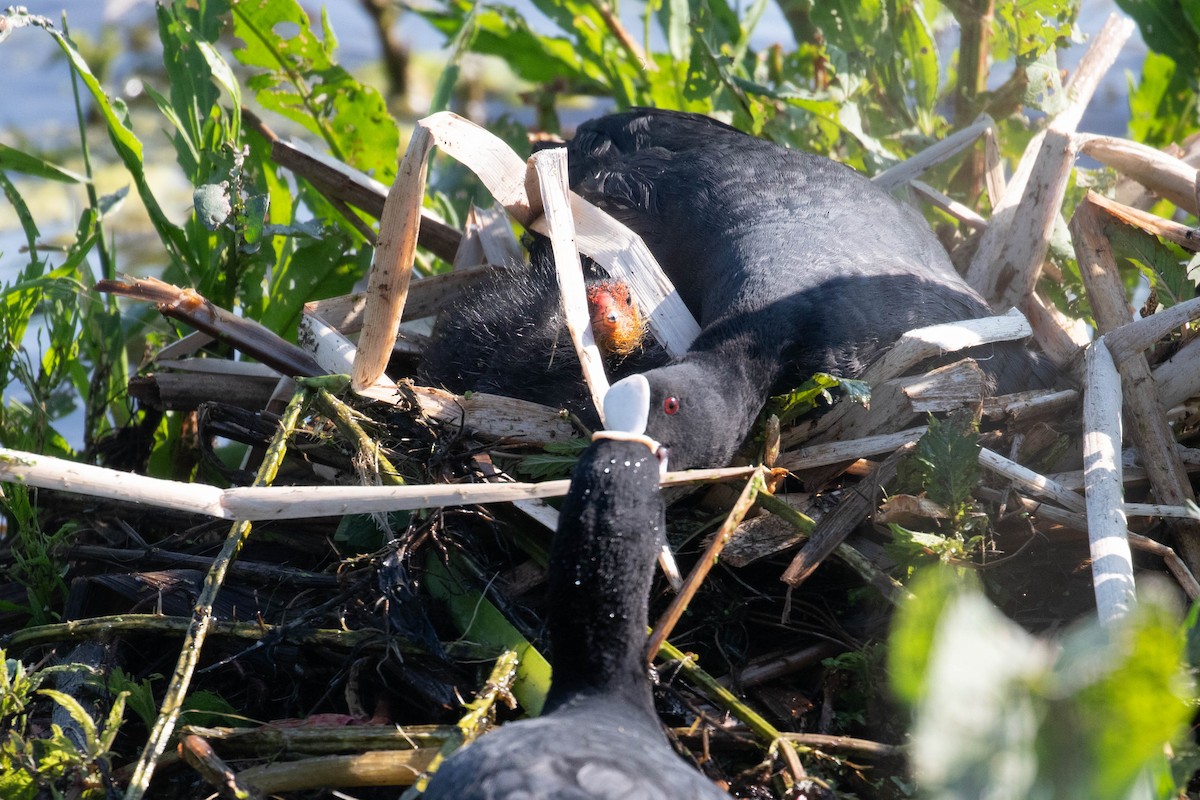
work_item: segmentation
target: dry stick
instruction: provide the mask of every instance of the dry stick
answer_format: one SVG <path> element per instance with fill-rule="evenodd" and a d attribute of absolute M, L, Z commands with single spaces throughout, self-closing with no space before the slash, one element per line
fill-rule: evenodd
<path fill-rule="evenodd" d="M 177 664 L 166 691 L 162 705 L 134 771 L 125 795 L 125 800 L 140 800 L 147 790 L 158 758 L 163 754 L 177 721 L 206 636 L 213 623 L 213 606 L 228 569 L 249 537 L 252 524 L 247 521 L 237 521 L 232 527 L 217 558 L 207 574 L 198 598 Z M 286 450 L 286 442 L 297 423 L 307 391 L 297 391 L 285 412 L 254 483 L 260 486 L 272 483 Z"/>
<path fill-rule="evenodd" d="M 307 352 L 285 340 L 259 323 L 236 315 L 212 303 L 193 289 L 178 287 L 155 278 L 150 277 L 130 281 L 106 280 L 98 282 L 94 287 L 96 291 L 116 293 L 136 299 L 155 303 L 159 312 L 165 316 L 177 319 L 211 336 L 227 343 L 240 352 L 250 355 L 286 376 L 312 376 L 321 374 L 320 368 Z"/>
<path fill-rule="evenodd" d="M 567 479 L 539 483 L 381 486 L 330 486 L 238 487 L 224 490 L 201 484 L 156 479 L 51 457 L 0 448 L 0 480 L 165 508 L 233 520 L 289 519 L 432 508 L 564 496 L 570 483 Z M 666 473 L 659 481 L 664 486 L 700 483 L 744 477 L 752 473 L 755 467 L 731 467 Z"/>
<path fill-rule="evenodd" d="M 981 114 L 972 124 L 950 135 L 902 162 L 874 176 L 871 181 L 886 191 L 891 191 L 914 180 L 931 168 L 944 162 L 971 145 L 988 131 L 993 130 L 995 123 L 989 115 Z"/>
<path fill-rule="evenodd" d="M 1120 451 L 1121 439 L 1121 392 L 1120 377 L 1102 337 L 1089 348 L 1086 355 L 1083 414 L 1083 450 L 1088 534 L 1097 611 L 1101 624 L 1107 626 L 1128 614 L 1137 602 L 1131 551 L 1126 537 L 1127 521 L 1123 503 Z"/>
<path fill-rule="evenodd" d="M 574 226 L 570 208 L 566 149 L 554 148 L 537 153 L 530 159 L 539 183 L 544 212 L 548 226 L 560 291 L 561 303 L 569 333 L 594 405 L 604 423 L 603 399 L 609 385 L 591 324 L 581 263 L 575 241 Z"/>
<path fill-rule="evenodd" d="M 1030 494 L 1052 500 L 1065 508 L 1078 513 L 1083 513 L 1087 510 L 1084 498 L 1053 480 L 986 448 L 980 448 L 979 461 L 981 466 L 1001 476 Z"/>
<path fill-rule="evenodd" d="M 439 748 L 453 733 L 455 727 L 447 725 L 429 725 L 401 726 L 394 724 L 370 724 L 366 725 L 320 724 L 302 727 L 279 727 L 269 723 L 255 728 L 210 727 L 187 725 L 181 727 L 181 732 L 199 735 L 212 742 L 219 742 L 222 753 L 244 756 L 275 756 L 287 752 L 305 753 L 311 755 L 427 747 Z"/>
<path fill-rule="evenodd" d="M 1117 365 L 1121 375 L 1125 410 L 1129 424 L 1129 431 L 1159 501 L 1169 505 L 1183 505 L 1195 498 L 1171 430 L 1154 390 L 1155 386 L 1145 356 L 1139 353 L 1126 358 Z M 1112 251 L 1103 229 L 1108 214 L 1090 200 L 1090 196 L 1078 206 L 1070 225 L 1080 270 L 1099 331 L 1103 333 L 1128 323 L 1131 317 Z M 1180 555 L 1193 573 L 1200 572 L 1200 523 L 1192 520 L 1181 520 L 1170 524 L 1178 537 Z"/>
<path fill-rule="evenodd" d="M 892 480 L 895 476 L 900 460 L 912 450 L 915 444 L 908 444 L 895 451 L 848 491 L 837 507 L 817 524 L 808 541 L 796 555 L 781 576 L 780 580 L 792 587 L 798 586 L 812 574 L 821 563 L 841 545 L 849 534 L 874 507 L 879 488 Z"/>
<path fill-rule="evenodd" d="M 351 755 L 324 756 L 293 762 L 281 762 L 247 769 L 238 774 L 243 783 L 253 785 L 265 794 L 333 787 L 402 786 L 412 784 L 437 754 L 435 747 L 392 751 L 382 751 Z"/>
<path fill-rule="evenodd" d="M 998 309 L 1016 305 L 1032 317 L 1036 312 L 1027 300 L 1031 295 L 1047 251 L 1050 231 L 1060 211 L 1074 152 L 1072 136 L 1095 90 L 1133 29 L 1131 20 L 1113 15 L 1089 47 L 1067 89 L 1069 97 L 1067 108 L 1054 119 L 1048 129 L 1030 142 L 1002 199 L 996 206 L 987 229 L 967 271 L 967 281 Z M 1065 341 L 1045 348 L 1054 356 L 1065 349 Z M 1038 328 L 1039 340 L 1061 338 Z M 1038 314 L 1047 324 L 1053 324 L 1051 316 Z"/>
<path fill-rule="evenodd" d="M 749 479 L 728 515 L 668 608 L 661 616 L 649 640 L 647 647 L 648 662 L 652 662 L 664 644 L 688 605 L 712 568 L 734 531 L 753 505 L 758 492 L 765 490 L 764 469 L 758 469 Z"/>
<path fill-rule="evenodd" d="M 404 309 L 421 221 L 420 211 L 426 183 L 428 154 L 435 142 L 428 130 L 418 125 L 414 130 L 381 216 L 379 237 L 368 281 L 367 298 L 362 332 L 352 374 L 352 386 L 357 392 L 370 387 L 383 375 L 394 346 L 398 326 Z"/>
<path fill-rule="evenodd" d="M 1135 141 L 1110 136 L 1082 135 L 1080 152 L 1134 180 L 1183 209 L 1193 214 L 1200 213 L 1196 203 L 1195 188 L 1197 177 L 1197 168 L 1180 159 Z"/>
<path fill-rule="evenodd" d="M 1127 359 L 1143 351 L 1173 330 L 1182 326 L 1200 317 L 1200 298 L 1194 298 L 1159 311 L 1150 316 L 1128 322 L 1105 333 L 1105 338 L 1114 360 L 1118 365 Z"/>
<path fill-rule="evenodd" d="M 1200 251 L 1200 230 L 1121 203 L 1093 193 L 1092 200 L 1095 204 L 1103 208 L 1116 218 L 1153 235 L 1164 238 L 1191 252 Z"/>
<path fill-rule="evenodd" d="M 206 740 L 196 735 L 190 734 L 182 737 L 178 747 L 182 759 L 199 773 L 204 780 L 216 789 L 221 796 L 241 800 L 259 800 L 263 795 L 254 788 L 244 786 L 236 774 L 213 750 Z"/>

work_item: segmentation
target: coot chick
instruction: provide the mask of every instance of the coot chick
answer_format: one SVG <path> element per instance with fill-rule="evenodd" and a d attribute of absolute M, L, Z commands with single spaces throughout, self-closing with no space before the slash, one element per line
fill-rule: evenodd
<path fill-rule="evenodd" d="M 655 557 L 664 532 L 664 508 L 658 485 L 660 464 L 646 442 L 606 438 L 602 432 L 576 465 L 550 554 L 548 620 L 552 682 L 542 717 L 505 724 L 454 754 L 435 773 L 424 796 L 430 800 L 530 800 L 538 798 L 729 798 L 670 749 L 654 711 L 644 655 L 648 617 L 648 602 Z"/>
<path fill-rule="evenodd" d="M 494 393 L 568 409 L 593 428 L 600 422 L 591 400 L 562 313 L 557 279 L 548 242 L 539 238 L 530 246 L 531 265 L 502 271 L 465 291 L 459 299 L 441 312 L 417 373 L 417 380 L 460 394 L 470 391 Z M 646 335 L 646 324 L 625 283 L 608 278 L 590 277 L 586 285 L 594 332 L 609 375 L 619 377 L 656 367 L 669 361 L 665 351 Z"/>
<path fill-rule="evenodd" d="M 793 388 L 818 370 L 853 378 L 913 327 L 990 316 L 988 304 L 960 277 L 924 219 L 852 169 L 825 158 L 777 146 L 700 115 L 639 108 L 583 123 L 567 147 L 572 188 L 640 234 L 697 318 L 703 331 L 682 360 L 645 374 L 653 393 L 648 433 L 670 448 L 674 468 L 727 464 L 769 395 Z M 1051 384 L 1052 369 L 1018 343 L 1005 343 L 972 351 L 997 391 L 1006 392 Z"/>

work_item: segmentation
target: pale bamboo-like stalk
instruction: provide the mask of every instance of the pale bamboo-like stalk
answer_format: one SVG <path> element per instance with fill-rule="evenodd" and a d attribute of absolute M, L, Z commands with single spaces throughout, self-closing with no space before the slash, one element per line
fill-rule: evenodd
<path fill-rule="evenodd" d="M 569 333 L 594 405 L 604 424 L 604 400 L 609 384 L 591 325 L 582 267 L 575 241 L 574 225 L 570 208 L 566 151 L 559 147 L 538 152 L 530 159 L 539 182 L 544 212 L 548 226 L 560 291 L 561 303 Z"/>
<path fill-rule="evenodd" d="M 435 142 L 428 130 L 418 125 L 413 133 L 384 206 L 376 249 L 368 280 L 367 299 L 363 315 L 363 328 L 352 373 L 352 386 L 357 392 L 372 386 L 384 373 L 396 339 L 396 332 L 404 310 L 420 226 L 422 201 L 425 190 L 428 155 Z"/>
<path fill-rule="evenodd" d="M 1088 349 L 1086 356 L 1083 414 L 1083 448 L 1087 525 L 1095 596 L 1100 622 L 1106 626 L 1127 615 L 1136 602 L 1132 557 L 1126 533 L 1127 521 L 1123 500 L 1121 449 L 1121 382 L 1116 367 L 1102 337 Z"/>
<path fill-rule="evenodd" d="M 913 181 L 929 169 L 946 161 L 971 145 L 988 131 L 994 129 L 995 123 L 989 115 L 983 113 L 970 125 L 948 136 L 902 162 L 872 177 L 871 181 L 881 188 L 888 192 Z"/>

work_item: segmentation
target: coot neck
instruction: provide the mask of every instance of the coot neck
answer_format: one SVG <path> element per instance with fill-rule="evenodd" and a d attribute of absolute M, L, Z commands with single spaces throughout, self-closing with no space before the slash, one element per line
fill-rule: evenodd
<path fill-rule="evenodd" d="M 650 714 L 654 713 L 644 654 L 647 639 L 648 603 L 657 549 L 662 536 L 663 506 L 657 485 L 658 465 L 648 448 L 638 443 L 606 441 L 595 443 L 579 461 L 551 551 L 549 567 L 548 625 L 554 681 L 545 706 L 547 712 L 582 695 L 601 695 L 610 700 L 620 699 Z"/>

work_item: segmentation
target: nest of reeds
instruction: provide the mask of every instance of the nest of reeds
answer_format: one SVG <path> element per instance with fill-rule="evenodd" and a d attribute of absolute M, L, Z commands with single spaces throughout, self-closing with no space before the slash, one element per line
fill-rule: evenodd
<path fill-rule="evenodd" d="M 594 340 L 579 253 L 615 275 L 651 316 L 652 335 L 667 354 L 682 353 L 696 328 L 638 238 L 566 190 L 561 164 L 549 150 L 526 163 L 485 132 L 443 113 L 422 121 L 387 198 L 351 171 L 275 141 L 274 156 L 332 197 L 382 218 L 376 258 L 366 293 L 308 304 L 296 347 L 190 291 L 146 279 L 97 287 L 143 299 L 201 332 L 161 351 L 129 388 L 150 414 L 184 411 L 195 446 L 178 457 L 181 474 L 201 460 L 233 488 L 171 482 L 4 450 L 2 477 L 56 492 L 47 530 L 72 520 L 69 621 L 18 630 L 3 638 L 9 655 L 94 665 L 137 714 L 122 736 L 147 736 L 142 757 L 109 779 L 144 785 L 156 774 L 155 797 L 196 796 L 200 780 L 264 795 L 325 788 L 413 785 L 442 755 L 488 726 L 539 708 L 549 676 L 542 656 L 545 556 L 569 468 L 589 432 L 581 419 L 530 401 L 480 393 L 462 396 L 410 380 L 427 333 L 417 321 L 445 313 L 463 290 L 525 260 L 509 218 L 548 236 L 554 252 L 566 334 L 592 399 L 606 386 L 603 351 Z M 975 232 L 950 243 L 971 282 L 998 305 L 1024 313 L 913 332 L 866 372 L 870 406 L 843 400 L 819 415 L 793 416 L 806 398 L 830 393 L 820 382 L 771 408 L 742 453 L 747 465 L 669 475 L 669 539 L 686 579 L 678 592 L 661 579 L 652 602 L 658 709 L 678 748 L 714 779 L 743 797 L 817 796 L 832 781 L 843 791 L 886 795 L 887 776 L 902 774 L 904 717 L 889 699 L 881 654 L 892 609 L 907 591 L 897 578 L 923 558 L 973 566 L 1003 610 L 1031 630 L 1053 629 L 1087 612 L 1110 616 L 1128 597 L 1134 561 L 1091 561 L 1096 548 L 1127 541 L 1140 569 L 1165 572 L 1191 600 L 1200 595 L 1191 451 L 1179 444 L 1194 426 L 1196 343 L 1180 332 L 1200 309 L 1195 300 L 1133 322 L 1106 243 L 1104 226 L 1117 219 L 1196 251 L 1194 231 L 1095 195 L 1080 204 L 1070 226 L 1101 337 L 1088 343 L 1034 289 L 1071 162 L 1081 150 L 1196 212 L 1194 167 L 1125 141 L 1075 135 L 1067 111 L 1033 145 L 983 221 L 920 181 L 921 172 L 991 130 L 986 119 L 875 180 L 889 188 L 906 185 Z M 945 353 L 1029 334 L 1080 388 L 987 398 L 978 366 Z M 493 194 L 498 208 L 475 211 L 465 231 L 452 230 L 421 210 L 424 164 L 434 146 L 471 166 Z M 106 449 L 112 467 L 136 468 L 149 447 L 131 427 Z M 413 251 L 419 244 L 456 266 L 444 275 L 412 278 Z M 246 464 L 225 465 L 211 445 L 221 439 L 251 445 Z M 197 357 L 213 337 L 260 363 Z M 1135 467 L 1122 463 L 1121 411 L 1125 414 Z M 933 355 L 943 365 L 912 374 Z"/>

